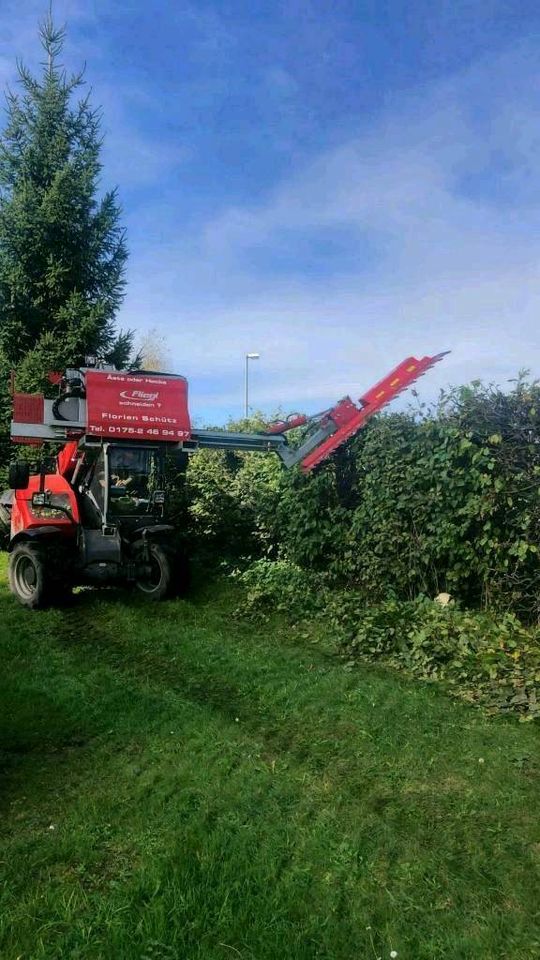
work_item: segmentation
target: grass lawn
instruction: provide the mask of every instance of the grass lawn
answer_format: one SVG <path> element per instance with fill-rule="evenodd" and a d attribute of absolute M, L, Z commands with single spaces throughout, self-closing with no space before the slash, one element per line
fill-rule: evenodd
<path fill-rule="evenodd" d="M 327 645 L 276 623 L 258 628 L 231 620 L 234 597 L 222 588 L 156 607 L 113 592 L 79 594 L 69 611 L 26 612 L 9 597 L 2 574 L 0 593 L 2 787 L 0 863 L 0 957 L 4 960 L 84 958 L 102 960 L 308 960 L 385 960 L 396 950 L 399 960 L 536 960 L 540 955 L 540 763 L 537 728 L 508 719 L 495 721 L 427 686 L 380 668 L 345 669 Z"/>

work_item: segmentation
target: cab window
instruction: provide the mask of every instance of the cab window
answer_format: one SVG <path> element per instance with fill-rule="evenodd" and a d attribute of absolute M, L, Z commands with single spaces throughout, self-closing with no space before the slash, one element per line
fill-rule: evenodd
<path fill-rule="evenodd" d="M 158 486 L 158 460 L 157 451 L 150 449 L 140 449 L 115 447 L 109 450 L 109 514 L 119 516 L 142 514 L 148 511 L 151 501 L 152 494 Z"/>

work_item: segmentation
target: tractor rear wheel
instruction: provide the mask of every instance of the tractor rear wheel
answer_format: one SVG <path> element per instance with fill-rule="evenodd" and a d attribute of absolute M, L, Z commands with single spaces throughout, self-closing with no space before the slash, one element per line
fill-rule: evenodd
<path fill-rule="evenodd" d="M 148 556 L 146 560 L 137 558 L 139 563 L 140 571 L 135 581 L 137 589 L 149 599 L 156 600 L 161 600 L 172 594 L 173 590 L 171 562 L 168 555 L 158 543 L 147 543 Z M 142 553 L 142 547 L 136 553 Z"/>
<path fill-rule="evenodd" d="M 37 609 L 45 606 L 51 601 L 51 582 L 45 555 L 38 547 L 27 543 L 20 543 L 15 546 L 9 558 L 9 583 L 11 591 L 22 605 L 32 609 Z"/>

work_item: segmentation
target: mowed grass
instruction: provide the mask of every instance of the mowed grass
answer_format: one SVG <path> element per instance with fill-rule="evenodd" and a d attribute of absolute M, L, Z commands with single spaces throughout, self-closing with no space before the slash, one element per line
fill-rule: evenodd
<path fill-rule="evenodd" d="M 324 637 L 303 636 L 277 622 L 258 627 L 233 621 L 234 596 L 221 586 L 198 591 L 191 599 L 152 606 L 119 592 L 81 593 L 69 610 L 33 613 L 20 609 L 6 591 L 5 576 L 0 585 L 2 791 L 0 863 L 0 957 L 4 960 L 76 958 L 168 960 L 308 960 L 368 960 L 397 952 L 399 960 L 526 960 L 540 957 L 540 857 L 538 732 L 532 725 L 489 719 L 433 688 L 376 668 L 345 669 Z"/>

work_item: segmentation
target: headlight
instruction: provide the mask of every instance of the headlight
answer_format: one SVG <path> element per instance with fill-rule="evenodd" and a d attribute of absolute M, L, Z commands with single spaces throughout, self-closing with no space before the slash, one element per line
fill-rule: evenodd
<path fill-rule="evenodd" d="M 67 494 L 52 494 L 48 490 L 43 492 L 36 492 L 32 495 L 31 508 L 34 514 L 41 519 L 66 519 L 66 510 L 70 510 L 71 506 L 70 499 Z"/>
<path fill-rule="evenodd" d="M 42 507 L 49 506 L 51 502 L 51 496 L 50 492 L 46 491 L 40 492 L 34 492 L 32 495 L 32 507 Z"/>

